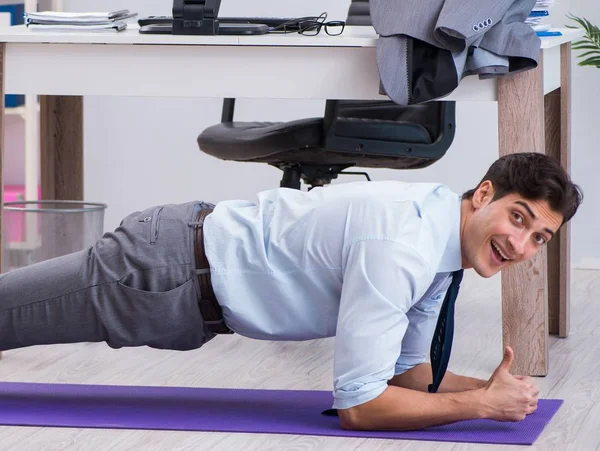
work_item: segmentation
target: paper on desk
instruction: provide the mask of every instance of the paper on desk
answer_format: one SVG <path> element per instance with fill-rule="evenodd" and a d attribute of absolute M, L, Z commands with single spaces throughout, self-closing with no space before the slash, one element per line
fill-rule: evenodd
<path fill-rule="evenodd" d="M 55 23 L 73 25 L 77 24 L 86 25 L 84 24 L 96 25 L 120 21 L 137 16 L 137 13 L 125 10 L 110 12 L 86 12 L 82 13 L 66 12 L 50 11 L 26 13 L 25 16 L 26 23 L 53 24 Z"/>
<path fill-rule="evenodd" d="M 80 21 L 70 20 L 65 20 L 61 21 L 41 19 L 27 19 L 26 22 L 27 25 L 37 24 L 58 26 L 63 25 L 72 25 L 82 27 L 86 26 L 99 25 L 107 25 L 122 21 L 124 19 L 114 20 L 89 20 L 84 22 Z"/>
<path fill-rule="evenodd" d="M 552 26 L 551 24 L 540 24 L 536 25 L 532 25 L 533 30 L 537 32 L 538 31 L 551 31 L 549 30 L 553 27 Z"/>
<path fill-rule="evenodd" d="M 61 24 L 29 24 L 28 29 L 40 31 L 77 31 L 81 32 L 104 31 L 114 31 L 118 32 L 127 28 L 127 23 L 123 22 L 112 22 L 108 24 L 77 25 Z"/>
<path fill-rule="evenodd" d="M 540 26 L 543 20 L 549 17 L 551 9 L 556 0 L 537 0 L 533 9 L 531 13 L 527 19 L 526 19 L 525 23 L 532 26 Z"/>

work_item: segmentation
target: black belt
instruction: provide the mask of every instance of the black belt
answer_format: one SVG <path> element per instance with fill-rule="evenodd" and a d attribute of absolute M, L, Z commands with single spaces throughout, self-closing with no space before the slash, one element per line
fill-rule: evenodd
<path fill-rule="evenodd" d="M 213 333 L 218 334 L 234 334 L 225 324 L 221 308 L 217 300 L 211 284 L 210 267 L 205 253 L 203 233 L 203 224 L 205 219 L 214 209 L 202 209 L 198 214 L 196 220 L 198 224 L 195 230 L 195 238 L 194 243 L 197 273 L 199 283 L 201 292 L 201 298 L 199 302 L 200 311 L 208 330 Z"/>

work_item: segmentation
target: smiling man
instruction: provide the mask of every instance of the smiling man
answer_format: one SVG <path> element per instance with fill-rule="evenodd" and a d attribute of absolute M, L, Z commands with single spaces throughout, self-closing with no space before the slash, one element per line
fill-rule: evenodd
<path fill-rule="evenodd" d="M 539 391 L 531 378 L 509 374 L 513 351 L 507 347 L 502 362 L 487 381 L 445 372 L 452 336 L 453 304 L 463 269 L 473 268 L 482 277 L 491 277 L 505 267 L 530 259 L 576 213 L 583 194 L 556 161 L 539 153 L 507 155 L 494 163 L 477 187 L 461 196 L 438 184 L 409 184 L 398 182 L 374 182 L 339 184 L 305 192 L 282 188 L 258 194 L 258 202 L 226 201 L 214 206 L 201 202 L 153 207 L 127 216 L 118 228 L 87 250 L 0 275 L 0 350 L 43 344 L 105 341 L 110 347 L 141 346 L 179 350 L 197 349 L 218 334 L 235 333 L 262 340 L 305 340 L 336 336 L 333 393 L 342 427 L 356 429 L 415 429 L 475 418 L 517 421 L 536 410 Z M 426 362 L 430 346 L 433 366 Z"/>
<path fill-rule="evenodd" d="M 555 180 L 542 178 L 544 173 L 538 174 L 540 163 L 548 161 L 546 157 L 535 154 L 515 154 L 498 161 L 492 166 L 478 187 L 463 194 L 463 230 L 462 237 L 463 261 L 469 262 L 480 276 L 489 277 L 508 265 L 530 259 L 540 247 L 548 242 L 564 222 L 568 221 L 575 213 L 581 201 L 581 191 L 575 186 L 566 185 L 564 197 L 552 193 L 561 191 L 560 185 Z M 533 163 L 528 168 L 527 162 Z"/>

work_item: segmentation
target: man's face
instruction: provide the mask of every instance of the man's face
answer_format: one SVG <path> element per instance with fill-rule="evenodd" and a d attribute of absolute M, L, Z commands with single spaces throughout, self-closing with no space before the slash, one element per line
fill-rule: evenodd
<path fill-rule="evenodd" d="M 485 181 L 476 192 L 471 202 L 471 212 L 465 221 L 461 236 L 463 268 L 472 268 L 483 277 L 490 277 L 509 266 L 529 259 L 556 234 L 563 221 L 562 215 L 552 210 L 546 201 L 534 201 L 528 200 L 517 194 L 510 194 L 492 202 L 494 192 L 491 183 Z"/>

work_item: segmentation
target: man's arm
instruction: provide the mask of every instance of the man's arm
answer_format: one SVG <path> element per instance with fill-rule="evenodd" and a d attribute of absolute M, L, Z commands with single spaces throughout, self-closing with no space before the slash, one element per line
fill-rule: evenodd
<path fill-rule="evenodd" d="M 476 391 L 468 391 L 460 393 L 431 394 L 393 386 L 389 386 L 381 395 L 371 401 L 349 409 L 339 409 L 338 413 L 342 428 L 352 430 L 411 430 L 446 424 L 466 419 L 484 418 L 485 414 L 481 400 L 481 394 Z"/>
<path fill-rule="evenodd" d="M 472 418 L 521 419 L 535 408 L 533 391 L 526 382 L 515 379 L 506 370 L 495 379 L 491 379 L 486 388 L 456 393 L 431 394 L 399 387 L 389 386 L 388 382 L 402 366 L 411 368 L 424 361 L 428 344 L 420 339 L 423 334 L 431 340 L 436 314 L 433 301 L 422 308 L 411 309 L 412 299 L 431 283 L 427 263 L 407 245 L 391 241 L 366 238 L 353 242 L 346 250 L 346 259 L 336 333 L 334 369 L 334 404 L 344 428 L 377 430 L 388 429 L 402 430 L 422 428 Z M 409 340 L 403 340 L 412 323 L 417 325 L 416 316 L 423 316 L 430 328 L 410 335 Z M 398 364 L 398 351 L 405 355 Z M 371 216 L 362 211 L 362 216 Z"/>
<path fill-rule="evenodd" d="M 396 373 L 400 373 L 393 377 L 388 383 L 390 385 L 428 393 L 428 385 L 432 383 L 432 369 L 430 363 L 424 363 L 430 350 L 431 343 L 438 317 L 438 311 L 450 281 L 447 278 L 445 290 L 435 292 L 428 298 L 421 300 L 406 313 L 409 321 L 409 326 L 402 342 L 402 351 L 397 361 L 396 368 Z M 488 381 L 457 375 L 447 371 L 437 393 L 444 393 L 461 392 L 484 387 Z"/>
<path fill-rule="evenodd" d="M 428 385 L 432 383 L 432 369 L 430 363 L 422 363 L 403 373 L 394 376 L 387 384 L 394 386 L 422 392 L 428 392 Z M 467 391 L 485 387 L 488 381 L 459 375 L 447 371 L 437 393 L 451 393 Z"/>
<path fill-rule="evenodd" d="M 390 385 L 381 395 L 366 403 L 347 409 L 339 409 L 338 412 L 342 427 L 346 429 L 371 430 L 405 430 L 418 429 L 470 419 L 485 418 L 503 421 L 518 421 L 536 410 L 539 390 L 531 381 L 512 376 L 509 371 L 514 355 L 511 347 L 506 347 L 503 360 L 484 387 L 455 393 L 438 393 L 432 394 Z"/>

